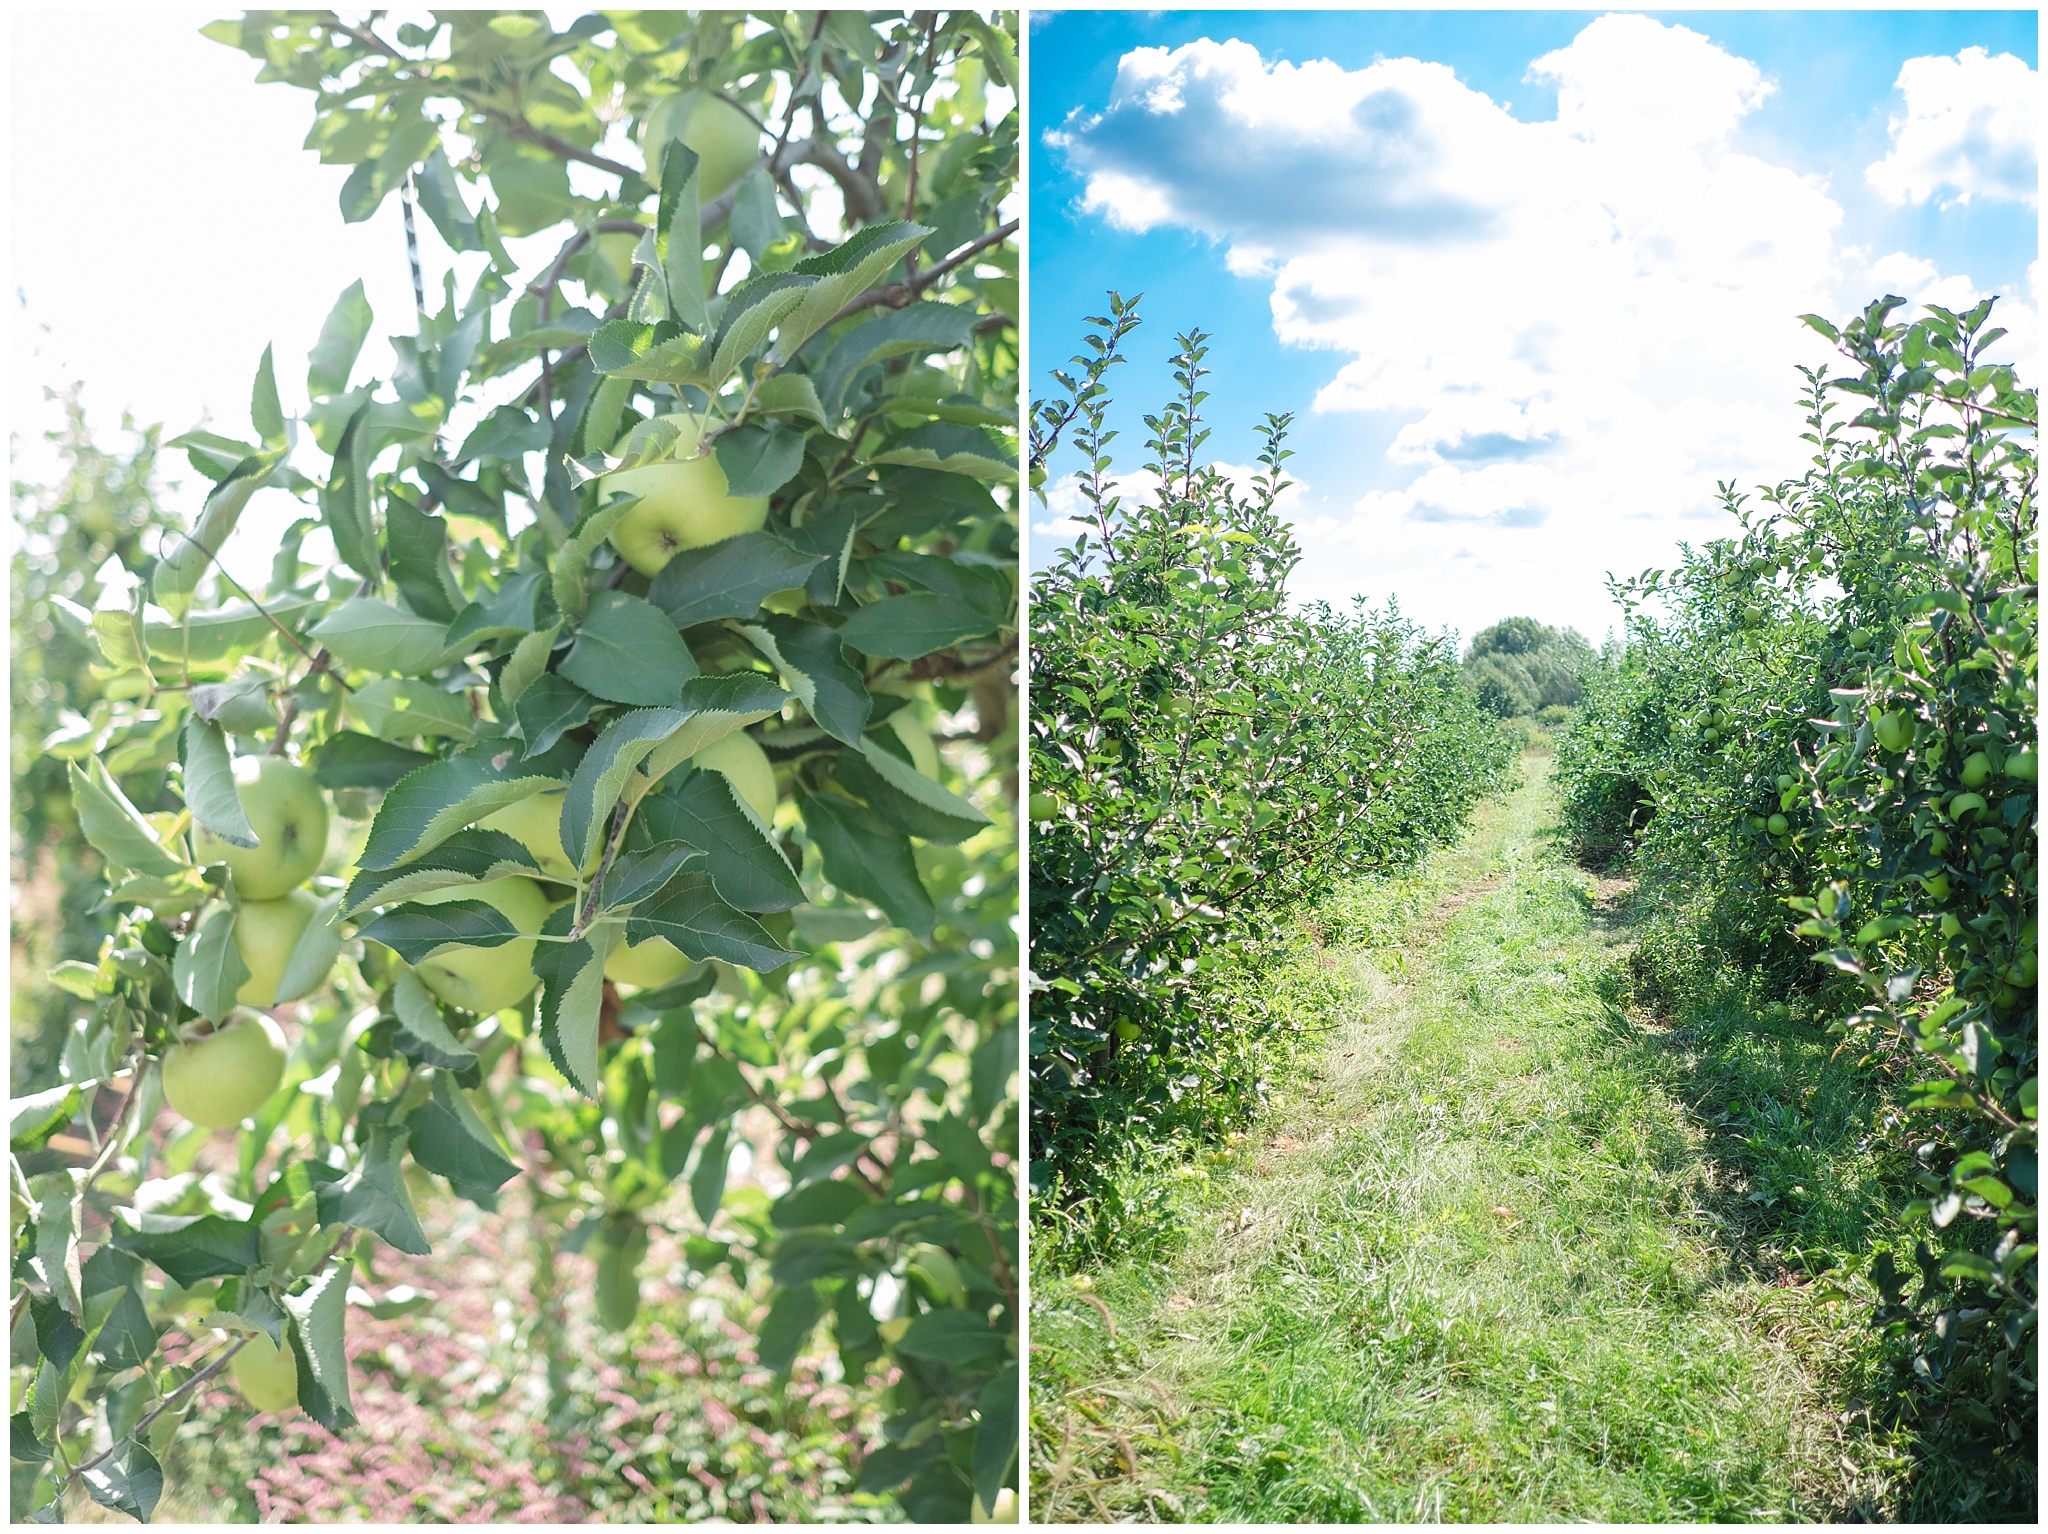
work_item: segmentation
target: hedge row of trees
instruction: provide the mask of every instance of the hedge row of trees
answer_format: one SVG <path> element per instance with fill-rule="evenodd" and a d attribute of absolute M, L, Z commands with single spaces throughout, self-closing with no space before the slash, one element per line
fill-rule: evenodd
<path fill-rule="evenodd" d="M 1631 610 L 1626 655 L 1590 680 L 1581 719 L 1557 746 L 1568 830 L 1588 859 L 1628 859 L 1661 890 L 1681 892 L 1692 944 L 1775 989 L 1813 994 L 1850 1049 L 1868 1052 L 1871 1090 L 1905 1109 L 1888 1119 L 1909 1177 L 1907 1219 L 1925 1222 L 1911 1250 L 1843 1254 L 1840 1279 L 1861 1284 L 1927 1434 L 1959 1457 L 1984 1459 L 2008 1510 L 2032 1509 L 2036 1410 L 2038 762 L 2037 397 L 1986 356 L 1998 338 L 1989 300 L 1960 315 L 1937 307 L 1908 324 L 1893 317 L 1905 301 L 1888 296 L 1843 326 L 1808 317 L 1852 364 L 1845 374 L 1807 373 L 1809 470 L 1750 501 L 1722 487 L 1745 532 L 1618 588 Z"/>
<path fill-rule="evenodd" d="M 11 1125 L 14 1211 L 15 1515 L 49 1522 L 91 1501 L 146 1521 L 183 1417 L 205 1382 L 231 1371 L 252 1406 L 352 1425 L 347 1319 L 373 1292 L 376 1247 L 428 1251 L 417 1195 L 494 1205 L 516 1186 L 547 1244 L 596 1256 L 595 1293 L 521 1296 L 543 1341 L 564 1304 L 621 1330 L 635 1312 L 652 1223 L 677 1235 L 694 1285 L 724 1269 L 747 1295 L 758 1363 L 778 1373 L 828 1335 L 848 1380 L 889 1390 L 890 1421 L 862 1463 L 860 1487 L 941 1522 L 1013 1508 L 1018 1414 L 1015 790 L 1017 271 L 1009 212 L 1017 160 L 1015 13 L 613 13 L 555 28 L 537 13 L 447 12 L 393 26 L 319 11 L 265 11 L 205 29 L 311 100 L 310 148 L 349 170 L 341 210 L 358 221 L 395 195 L 431 223 L 472 280 L 420 270 L 383 378 L 359 366 L 375 320 L 357 283 L 336 304 L 302 375 L 263 355 L 241 433 L 193 431 L 175 441 L 212 488 L 194 525 L 151 545 L 146 455 L 114 475 L 89 463 L 46 505 L 30 618 L 62 642 L 15 674 L 43 736 L 23 830 L 97 882 L 104 940 L 54 969 L 56 1036 L 26 1056 Z M 265 581 L 243 584 L 217 558 L 257 494 L 299 501 Z M 540 270 L 520 270 L 507 236 L 558 236 Z M 117 563 L 83 582 L 61 568 L 86 552 Z"/>
<path fill-rule="evenodd" d="M 1067 430 L 1081 455 L 1087 529 L 1033 580 L 1030 748 L 1033 1182 L 1047 1208 L 1088 1197 L 1119 1138 L 1216 1133 L 1258 1108 L 1258 1042 L 1271 1023 L 1257 1011 L 1223 1003 L 1218 978 L 1251 965 L 1285 919 L 1350 873 L 1398 866 L 1459 832 L 1476 800 L 1509 772 L 1510 745 L 1462 681 L 1455 649 L 1389 610 L 1289 609 L 1285 586 L 1300 554 L 1274 502 L 1285 487 L 1287 417 L 1266 418 L 1258 474 L 1244 491 L 1202 457 L 1203 335 L 1182 335 L 1172 364 L 1176 392 L 1150 424 L 1147 495 L 1125 496 L 1112 478 L 1109 375 L 1138 319 L 1136 303 L 1114 295 L 1070 372 L 1056 374 L 1065 397 L 1035 405 L 1030 453 L 1037 476 Z"/>

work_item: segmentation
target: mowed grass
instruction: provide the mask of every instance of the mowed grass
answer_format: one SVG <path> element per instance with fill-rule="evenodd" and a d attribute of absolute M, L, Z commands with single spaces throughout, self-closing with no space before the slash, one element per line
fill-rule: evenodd
<path fill-rule="evenodd" d="M 1333 1045 L 1243 1156 L 1205 1182 L 1185 1177 L 1186 1240 L 1090 1273 L 1041 1277 L 1033 1311 L 1035 1518 L 1248 1521 L 1775 1521 L 1896 1515 L 1907 1461 L 1858 1408 L 1874 1357 L 1851 1305 L 1825 1302 L 1809 1271 L 1864 1243 L 1892 1200 L 1868 1151 L 1867 1100 L 1823 1033 L 1730 995 L 1669 1027 L 1631 1016 L 1624 1003 L 1625 890 L 1564 866 L 1547 850 L 1547 762 L 1530 758 L 1523 787 L 1421 877 L 1438 897 L 1387 946 L 1331 953 L 1352 981 Z"/>

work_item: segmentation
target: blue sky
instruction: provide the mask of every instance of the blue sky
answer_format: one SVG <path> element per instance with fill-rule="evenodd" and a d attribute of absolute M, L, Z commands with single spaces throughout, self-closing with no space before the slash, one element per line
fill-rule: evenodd
<path fill-rule="evenodd" d="M 1036 387 L 1071 354 L 1106 288 L 1144 295 L 1145 324 L 1118 379 L 1121 465 L 1141 462 L 1142 415 L 1160 404 L 1173 334 L 1194 325 L 1213 332 L 1209 450 L 1228 464 L 1249 465 L 1264 412 L 1295 412 L 1292 513 L 1307 556 L 1293 583 L 1298 597 L 1396 596 L 1414 617 L 1467 634 L 1511 612 L 1576 626 L 1597 640 L 1614 623 L 1603 576 L 1670 562 L 1679 539 L 1701 542 L 1733 527 L 1715 503 L 1715 481 L 1771 482 L 1801 465 L 1795 366 L 1829 356 L 1795 316 L 1809 309 L 1840 316 L 1883 291 L 1956 306 L 1996 292 L 2015 361 L 2032 362 L 2039 300 L 2033 105 L 2038 89 L 2035 12 L 1072 12 L 1039 12 L 1031 34 L 1031 344 Z M 1052 503 L 1032 518 L 1039 553 L 1065 536 L 1069 457 L 1053 464 Z"/>

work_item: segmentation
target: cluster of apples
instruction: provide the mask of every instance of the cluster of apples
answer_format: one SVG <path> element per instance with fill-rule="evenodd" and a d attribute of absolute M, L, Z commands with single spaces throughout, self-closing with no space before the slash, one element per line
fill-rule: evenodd
<path fill-rule="evenodd" d="M 329 811 L 325 796 L 309 771 L 278 756 L 243 757 L 234 764 L 238 796 L 258 844 L 253 849 L 233 845 L 202 827 L 194 835 L 194 853 L 202 865 L 225 863 L 237 901 L 234 941 L 250 976 L 237 993 L 236 1001 L 245 1009 L 205 1036 L 173 1047 L 163 1060 L 162 1083 L 166 1102 L 183 1117 L 208 1129 L 237 1126 L 278 1088 L 286 1061 L 286 1042 L 276 1023 L 261 1010 L 292 998 L 280 994 L 290 960 L 320 904 L 305 884 L 316 871 L 328 845 Z M 305 990 L 324 977 L 313 976 Z"/>

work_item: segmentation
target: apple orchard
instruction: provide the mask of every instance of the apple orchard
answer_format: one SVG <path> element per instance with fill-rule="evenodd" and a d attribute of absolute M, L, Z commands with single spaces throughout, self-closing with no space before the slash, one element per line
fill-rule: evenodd
<path fill-rule="evenodd" d="M 151 539 L 58 513 L 34 524 L 61 556 L 42 613 L 50 653 L 80 656 L 35 723 L 64 783 L 51 799 L 54 846 L 97 876 L 27 1044 L 18 1018 L 14 1117 L 14 1515 L 51 1522 L 95 1503 L 145 1521 L 180 1487 L 181 1437 L 217 1379 L 232 1378 L 249 1413 L 302 1414 L 344 1438 L 356 1425 L 350 1318 L 374 1299 L 382 1250 L 442 1261 L 448 1208 L 522 1209 L 544 1257 L 513 1303 L 541 1305 L 533 1349 L 559 1413 L 570 1312 L 637 1344 L 651 1278 L 722 1303 L 765 1381 L 828 1361 L 879 1426 L 843 1454 L 839 1510 L 891 1507 L 923 1521 L 1017 1516 L 1016 779 L 1016 17 L 1007 13 L 616 13 L 554 29 L 536 13 L 446 12 L 406 25 L 279 10 L 204 29 L 313 102 L 308 148 L 348 170 L 341 211 L 363 221 L 394 196 L 435 234 L 411 254 L 416 314 L 373 316 L 359 282 L 335 303 L 303 374 L 264 354 L 241 433 L 196 429 L 171 442 L 212 485 L 195 523 Z M 620 1449 L 661 1516 L 756 1516 L 642 1446 Z M 238 581 L 219 557 L 257 496 L 298 502 L 264 583 Z M 594 1289 L 564 1289 L 552 1253 L 595 1258 Z M 364 377 L 364 345 L 381 322 L 395 365 Z"/>

